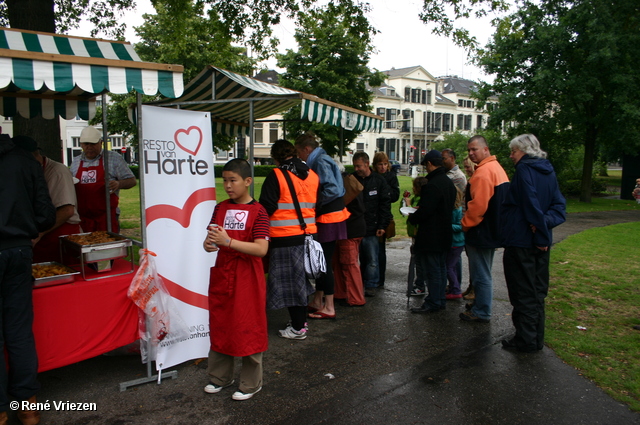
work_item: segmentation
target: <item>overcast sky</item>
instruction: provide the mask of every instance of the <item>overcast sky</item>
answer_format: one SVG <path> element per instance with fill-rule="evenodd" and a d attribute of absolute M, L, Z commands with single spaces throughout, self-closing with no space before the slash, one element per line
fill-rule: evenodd
<path fill-rule="evenodd" d="M 492 78 L 483 73 L 480 69 L 469 64 L 466 53 L 446 38 L 431 35 L 431 27 L 424 24 L 418 17 L 422 7 L 422 0 L 369 0 L 372 10 L 369 15 L 370 22 L 380 33 L 373 39 L 378 52 L 371 57 L 370 66 L 379 70 L 395 69 L 421 65 L 435 77 L 446 75 L 454 75 L 474 80 L 490 81 Z M 133 43 L 138 41 L 132 27 L 142 25 L 142 14 L 155 12 L 149 0 L 137 0 L 137 10 L 126 14 L 127 27 L 126 40 Z M 466 21 L 465 25 L 483 46 L 489 39 L 493 31 L 488 18 Z M 273 30 L 281 42 L 280 50 L 296 48 L 294 37 L 295 25 L 290 21 L 286 21 Z M 83 25 L 79 30 L 71 31 L 72 35 L 88 36 L 90 27 Z M 275 59 L 267 63 L 268 68 L 275 68 Z"/>

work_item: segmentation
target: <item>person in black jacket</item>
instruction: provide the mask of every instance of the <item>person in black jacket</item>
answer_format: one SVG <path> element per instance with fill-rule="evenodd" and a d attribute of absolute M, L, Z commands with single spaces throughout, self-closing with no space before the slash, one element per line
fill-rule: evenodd
<path fill-rule="evenodd" d="M 425 156 L 421 164 L 427 168 L 427 184 L 423 185 L 417 211 L 409 216 L 409 222 L 418 226 L 415 249 L 416 261 L 422 261 L 426 276 L 428 293 L 420 307 L 412 308 L 412 313 L 428 313 L 435 312 L 445 309 L 446 303 L 445 289 L 447 284 L 446 261 L 447 254 L 452 245 L 453 235 L 451 221 L 457 193 L 454 183 L 447 177 L 446 170 L 443 166 L 441 153 L 436 150 L 431 150 Z"/>
<path fill-rule="evenodd" d="M 6 422 L 10 395 L 23 406 L 22 401 L 36 403 L 35 395 L 40 387 L 37 378 L 38 360 L 32 328 L 33 320 L 32 293 L 33 284 L 32 269 L 32 240 L 37 238 L 39 234 L 55 224 L 56 211 L 51 201 L 41 165 L 26 150 L 18 148 L 7 135 L 0 135 L 0 225 L 0 312 L 2 319 L 0 342 L 0 383 L 0 423 Z M 23 423 L 39 423 L 39 414 L 37 410 L 19 409 L 18 416 Z"/>
<path fill-rule="evenodd" d="M 360 246 L 360 259 L 361 269 L 365 291 L 365 296 L 375 296 L 374 289 L 379 286 L 380 273 L 378 260 L 379 250 L 378 238 L 385 234 L 385 230 L 391 221 L 390 190 L 383 176 L 374 172 L 370 167 L 369 156 L 364 152 L 357 152 L 353 157 L 353 163 L 355 170 L 353 174 L 364 187 L 363 192 L 365 211 L 366 232 Z"/>

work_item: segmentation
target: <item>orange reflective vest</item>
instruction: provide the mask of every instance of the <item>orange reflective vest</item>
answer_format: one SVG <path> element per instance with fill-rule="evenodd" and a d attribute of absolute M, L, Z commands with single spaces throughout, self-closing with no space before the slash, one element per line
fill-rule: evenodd
<path fill-rule="evenodd" d="M 317 217 L 317 222 L 322 223 L 339 223 L 345 221 L 349 218 L 350 214 L 345 206 L 342 210 L 338 211 L 331 212 L 323 214 Z"/>
<path fill-rule="evenodd" d="M 274 171 L 278 180 L 280 192 L 280 197 L 278 201 L 278 208 L 270 217 L 270 236 L 273 238 L 295 236 L 307 233 L 313 234 L 317 233 L 317 229 L 315 219 L 315 211 L 319 181 L 317 174 L 309 169 L 309 175 L 303 180 L 292 174 L 291 178 L 300 206 L 303 218 L 307 226 L 305 231 L 302 230 L 296 209 L 286 180 L 282 169 L 276 168 Z"/>

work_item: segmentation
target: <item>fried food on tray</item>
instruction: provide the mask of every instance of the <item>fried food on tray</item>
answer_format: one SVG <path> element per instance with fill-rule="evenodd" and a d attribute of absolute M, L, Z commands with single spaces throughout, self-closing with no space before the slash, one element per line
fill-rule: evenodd
<path fill-rule="evenodd" d="M 69 273 L 69 269 L 63 265 L 57 264 L 51 264 L 49 265 L 32 265 L 32 273 L 33 277 L 37 279 L 41 278 L 67 274 Z"/>
<path fill-rule="evenodd" d="M 122 240 L 124 238 L 110 235 L 107 231 L 97 231 L 87 234 L 82 234 L 70 235 L 65 238 L 70 241 L 80 245 L 91 245 Z"/>

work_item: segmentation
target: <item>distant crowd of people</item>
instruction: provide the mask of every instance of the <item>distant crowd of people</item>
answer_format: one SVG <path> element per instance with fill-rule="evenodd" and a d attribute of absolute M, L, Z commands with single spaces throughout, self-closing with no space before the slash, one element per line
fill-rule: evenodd
<path fill-rule="evenodd" d="M 248 193 L 252 181 L 250 164 L 240 158 L 229 161 L 222 170 L 223 185 L 229 199 L 216 205 L 203 246 L 207 252 L 217 251 L 219 257 L 211 272 L 209 295 L 211 342 L 208 369 L 209 381 L 204 390 L 214 394 L 233 384 L 233 357 L 243 357 L 239 388 L 231 397 L 236 400 L 246 400 L 262 389 L 262 355 L 267 347 L 266 309 L 287 308 L 290 320 L 278 336 L 293 340 L 305 340 L 309 334 L 309 320 L 336 320 L 335 299 L 343 300 L 347 306 L 363 306 L 385 284 L 386 240 L 396 235 L 391 205 L 401 197 L 397 175 L 390 170 L 388 157 L 382 151 L 375 154 L 372 165 L 366 152 L 357 152 L 353 157 L 354 173 L 347 173 L 327 154 L 314 134 L 304 134 L 295 141 L 277 140 L 271 148 L 271 156 L 277 167 L 265 178 L 258 203 Z M 481 135 L 468 140 L 468 156 L 462 161 L 468 180 L 458 165 L 454 150 L 428 151 L 421 162 L 428 174 L 414 179 L 413 194 L 405 192 L 403 204 L 414 207 L 408 217 L 407 230 L 412 239 L 411 251 L 415 261 L 415 281 L 409 295 L 424 296 L 423 304 L 410 310 L 418 314 L 436 313 L 446 308 L 446 301 L 465 297 L 470 300 L 460 317 L 462 321 L 486 323 L 491 320 L 493 291 L 492 266 L 496 248 L 504 246 L 504 268 L 513 314 L 515 335 L 502 341 L 503 347 L 530 353 L 542 349 L 544 338 L 544 304 L 549 282 L 549 251 L 552 241 L 552 229 L 565 220 L 565 201 L 560 193 L 554 170 L 534 135 L 525 134 L 510 141 L 511 156 L 517 168 L 511 182 Z M 312 285 L 305 271 L 305 239 L 310 235 L 321 244 L 327 266 L 326 273 Z M 461 255 L 464 250 L 469 261 L 469 286 L 463 294 Z M 225 225 L 242 216 L 243 226 Z"/>

